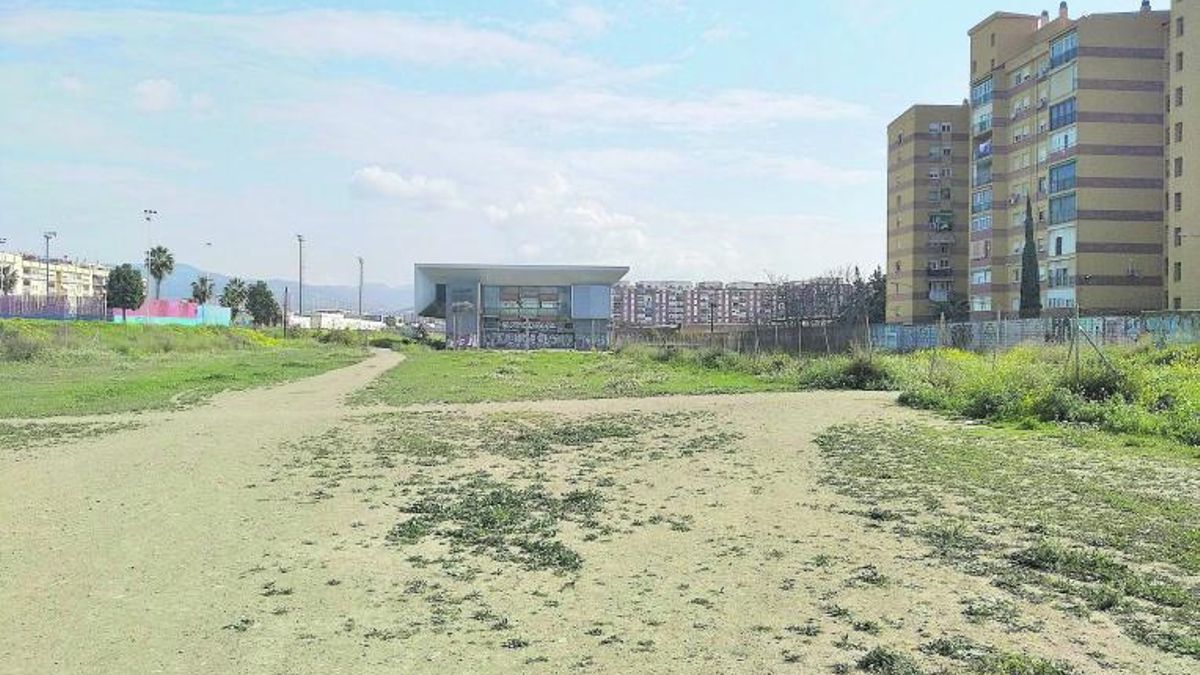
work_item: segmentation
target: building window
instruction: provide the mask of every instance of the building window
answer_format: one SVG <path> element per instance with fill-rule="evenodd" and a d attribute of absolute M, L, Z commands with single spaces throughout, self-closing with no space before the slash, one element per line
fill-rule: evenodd
<path fill-rule="evenodd" d="M 1184 91 L 1182 86 L 1176 88 L 1175 93 L 1175 99 L 1174 103 L 1177 108 L 1183 106 L 1184 95 Z"/>
<path fill-rule="evenodd" d="M 1076 195 L 1073 193 L 1060 197 L 1051 198 L 1049 203 L 1050 219 L 1050 225 L 1072 222 L 1076 219 Z"/>
<path fill-rule="evenodd" d="M 1183 138 L 1183 122 L 1177 122 L 1174 129 L 1175 131 L 1175 142 L 1182 142 Z"/>
<path fill-rule="evenodd" d="M 1063 164 L 1051 167 L 1049 174 L 1049 192 L 1054 193 L 1074 189 L 1076 182 L 1076 161 L 1071 161 Z"/>
<path fill-rule="evenodd" d="M 1184 17 L 1176 17 L 1176 36 L 1184 36 Z"/>
<path fill-rule="evenodd" d="M 1182 264 L 1179 262 L 1175 262 L 1173 265 L 1173 282 L 1182 282 Z"/>
<path fill-rule="evenodd" d="M 971 96 L 972 106 L 977 107 L 990 103 L 993 98 L 994 84 L 993 79 L 990 77 L 973 86 Z"/>
<path fill-rule="evenodd" d="M 1175 63 L 1175 67 L 1176 71 L 1183 71 L 1184 55 L 1182 51 L 1181 51 L 1176 53 Z"/>
<path fill-rule="evenodd" d="M 1075 123 L 1076 119 L 1076 98 L 1072 98 L 1050 107 L 1050 129 L 1053 130 Z"/>
<path fill-rule="evenodd" d="M 974 232 L 981 232 L 990 230 L 992 226 L 992 216 L 988 214 L 973 216 L 971 222 L 971 230 Z"/>
<path fill-rule="evenodd" d="M 1174 211 L 1178 212 L 1182 211 L 1183 198 L 1181 192 L 1176 192 L 1174 199 Z"/>
<path fill-rule="evenodd" d="M 1055 237 L 1054 256 L 1063 256 L 1063 239 L 1060 235 Z"/>
<path fill-rule="evenodd" d="M 978 213 L 991 210 L 993 198 L 993 193 L 991 188 L 979 191 L 972 194 L 972 213 Z"/>
<path fill-rule="evenodd" d="M 1180 297 L 1175 297 L 1173 300 L 1173 309 L 1178 311 L 1182 309 L 1182 302 Z"/>
<path fill-rule="evenodd" d="M 947 158 L 952 156 L 952 147 L 944 147 L 941 153 L 943 158 Z"/>
<path fill-rule="evenodd" d="M 1078 44 L 1078 34 L 1073 31 L 1052 42 L 1050 52 L 1050 68 L 1056 68 L 1075 59 L 1077 54 Z"/>
<path fill-rule="evenodd" d="M 1176 157 L 1174 161 L 1174 176 L 1178 178 L 1179 177 L 1183 176 L 1184 172 L 1183 157 Z"/>
<path fill-rule="evenodd" d="M 996 43 L 996 34 L 991 32 L 990 37 L 990 45 L 991 47 L 995 47 Z"/>
<path fill-rule="evenodd" d="M 1179 247 L 1182 245 L 1183 236 L 1181 227 L 1176 227 L 1174 230 L 1174 246 Z"/>

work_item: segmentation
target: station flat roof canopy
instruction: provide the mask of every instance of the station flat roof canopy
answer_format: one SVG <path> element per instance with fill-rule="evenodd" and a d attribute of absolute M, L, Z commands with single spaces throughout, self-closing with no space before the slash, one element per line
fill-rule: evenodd
<path fill-rule="evenodd" d="M 415 278 L 433 284 L 453 282 L 472 281 L 485 285 L 532 286 L 613 285 L 622 279 L 630 269 L 624 266 L 531 265 L 419 264 L 415 264 Z"/>

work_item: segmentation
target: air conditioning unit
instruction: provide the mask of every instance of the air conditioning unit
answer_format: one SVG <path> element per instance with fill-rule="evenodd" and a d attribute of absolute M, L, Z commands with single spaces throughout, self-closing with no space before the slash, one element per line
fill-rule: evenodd
<path fill-rule="evenodd" d="M 1038 109 L 1040 109 L 1045 108 L 1048 102 L 1047 98 L 1043 97 L 1039 98 L 1038 105 Z"/>

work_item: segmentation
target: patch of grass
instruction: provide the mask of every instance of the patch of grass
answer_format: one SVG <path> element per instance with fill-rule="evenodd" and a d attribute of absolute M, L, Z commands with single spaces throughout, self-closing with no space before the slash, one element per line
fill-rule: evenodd
<path fill-rule="evenodd" d="M 597 492 L 576 490 L 555 497 L 538 484 L 520 488 L 494 479 L 486 473 L 475 473 L 456 477 L 443 485 L 427 490 L 420 499 L 402 508 L 412 518 L 396 525 L 388 534 L 388 540 L 398 544 L 415 544 L 430 535 L 445 540 L 454 548 L 487 554 L 498 560 L 516 562 L 529 569 L 569 572 L 578 570 L 583 564 L 580 555 L 557 538 L 559 522 L 574 521 L 586 526 L 601 509 L 603 500 Z"/>
<path fill-rule="evenodd" d="M 877 645 L 857 661 L 856 666 L 861 671 L 883 675 L 921 675 L 922 671 L 910 657 L 898 651 Z"/>
<path fill-rule="evenodd" d="M 140 427 L 140 424 L 131 422 L 106 422 L 36 423 L 32 422 L 20 423 L 0 423 L 0 450 L 26 450 L 51 444 L 86 439 Z"/>
<path fill-rule="evenodd" d="M 915 523 L 898 522 L 893 526 L 898 533 L 924 539 L 936 555 L 968 572 L 993 577 L 995 584 L 1024 598 L 1030 593 L 1060 596 L 1063 608 L 1073 612 L 1102 611 L 1111 613 L 1130 637 L 1168 652 L 1200 657 L 1200 640 L 1186 638 L 1200 633 L 1200 590 L 1192 580 L 1200 568 L 1196 523 L 1200 521 L 1200 464 L 1193 457 L 1194 451 L 1167 441 L 1139 441 L 1094 431 L 1022 431 L 988 428 L 946 428 L 917 424 L 838 425 L 816 439 L 828 463 L 822 479 L 839 491 L 879 508 L 920 513 Z M 971 621 L 997 621 L 1016 626 L 1015 609 L 1009 601 L 972 600 L 963 611 Z M 970 512 L 970 525 L 955 513 Z M 941 505 L 934 510 L 920 508 L 932 502 Z"/>
<path fill-rule="evenodd" d="M 491 401 L 610 398 L 687 394 L 739 393 L 796 389 L 794 384 L 738 368 L 728 368 L 729 363 L 687 358 L 655 359 L 652 354 L 636 350 L 620 353 L 567 352 L 438 351 L 424 348 L 409 347 L 404 349 L 406 360 L 377 379 L 352 399 L 354 403 L 398 405 L 445 402 L 467 403 Z"/>
<path fill-rule="evenodd" d="M 0 320 L 0 356 L 0 381 L 5 381 L 5 396 L 0 397 L 0 417 L 33 417 L 74 414 L 97 414 L 177 407 L 202 401 L 221 391 L 241 389 L 305 377 L 354 363 L 367 355 L 364 348 L 320 343 L 313 338 L 281 340 L 253 330 L 236 328 L 120 325 L 106 323 Z"/>

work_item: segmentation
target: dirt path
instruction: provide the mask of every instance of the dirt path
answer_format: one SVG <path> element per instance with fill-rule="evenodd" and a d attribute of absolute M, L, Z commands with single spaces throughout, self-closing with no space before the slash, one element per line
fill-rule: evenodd
<path fill-rule="evenodd" d="M 986 644 L 1094 665 L 1089 654 L 1102 652 L 1119 670 L 1137 665 L 1145 672 L 1188 672 L 1180 664 L 1130 642 L 1106 619 L 1068 620 L 1049 606 L 1027 606 L 1022 622 L 1045 626 L 1033 632 L 967 621 L 962 612 L 964 599 L 1000 595 L 986 581 L 936 564 L 919 544 L 870 525 L 858 506 L 820 486 L 814 434 L 837 422 L 917 415 L 896 406 L 891 394 L 811 393 L 423 407 L 434 430 L 445 423 L 447 409 L 482 421 L 495 412 L 582 415 L 678 414 L 739 432 L 735 450 L 601 463 L 613 531 L 594 539 L 566 527 L 569 543 L 586 561 L 577 577 L 534 571 L 483 558 L 429 564 L 447 551 L 431 543 L 399 548 L 385 536 L 420 486 L 447 485 L 462 471 L 520 472 L 521 462 L 483 452 L 439 465 L 412 463 L 400 453 L 382 465 L 378 447 L 329 435 L 331 430 L 368 428 L 379 409 L 346 409 L 342 399 L 399 358 L 382 352 L 364 363 L 281 387 L 223 395 L 206 407 L 144 418 L 153 425 L 0 459 L 0 672 L 194 673 L 465 672 L 829 672 L 879 643 L 912 651 L 935 636 L 965 633 Z M 579 468 L 602 457 L 559 453 L 537 464 L 549 487 L 561 491 L 580 478 Z M 679 447 L 666 429 L 652 433 L 668 451 Z M 318 436 L 315 450 L 293 444 Z M 667 524 L 688 513 L 684 527 Z"/>
<path fill-rule="evenodd" d="M 212 643 L 229 620 L 228 607 L 236 602 L 229 581 L 260 560 L 260 543 L 304 527 L 244 486 L 262 477 L 283 441 L 322 431 L 342 416 L 342 398 L 400 360 L 393 352 L 380 352 L 358 365 L 276 387 L 223 394 L 204 406 L 180 412 L 108 417 L 103 419 L 134 419 L 146 425 L 140 429 L 0 458 L 0 667 L 0 671 L 16 673 L 81 672 L 196 672 L 213 665 L 213 672 L 230 671 L 229 656 Z"/>

